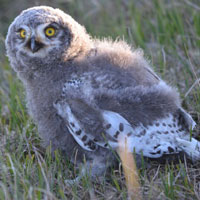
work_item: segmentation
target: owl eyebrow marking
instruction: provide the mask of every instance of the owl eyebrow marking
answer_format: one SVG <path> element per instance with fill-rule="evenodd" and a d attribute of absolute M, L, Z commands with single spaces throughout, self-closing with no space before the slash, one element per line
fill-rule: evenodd
<path fill-rule="evenodd" d="M 57 31 L 60 27 L 60 25 L 55 22 L 53 22 L 49 24 L 45 27 L 45 31 L 46 29 L 51 27 L 56 29 Z"/>
<path fill-rule="evenodd" d="M 14 31 L 18 33 L 24 28 L 18 28 L 20 29 L 18 29 Z"/>

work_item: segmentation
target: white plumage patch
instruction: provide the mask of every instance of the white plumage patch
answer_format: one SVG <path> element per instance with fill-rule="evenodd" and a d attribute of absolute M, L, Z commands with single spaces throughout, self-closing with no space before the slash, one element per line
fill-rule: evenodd
<path fill-rule="evenodd" d="M 200 157 L 200 146 L 199 142 L 194 139 L 190 140 L 190 136 L 182 126 L 178 123 L 178 119 L 171 115 L 167 115 L 166 117 L 153 122 L 151 125 L 147 126 L 140 125 L 134 128 L 131 125 L 126 119 L 119 114 L 111 111 L 102 111 L 102 117 L 104 121 L 104 126 L 105 134 L 114 140 L 108 140 L 104 142 L 97 141 L 92 133 L 87 133 L 72 112 L 69 106 L 66 102 L 61 101 L 54 105 L 57 110 L 59 115 L 66 121 L 66 125 L 74 138 L 80 146 L 84 149 L 88 151 L 94 151 L 99 146 L 106 148 L 110 148 L 117 149 L 121 145 L 126 145 L 128 152 L 134 152 L 138 154 L 142 154 L 147 157 L 154 158 L 160 157 L 165 154 L 175 154 L 183 151 L 190 156 L 195 160 Z"/>
<path fill-rule="evenodd" d="M 117 139 L 123 136 L 131 135 L 134 131 L 133 129 L 127 120 L 117 113 L 110 111 L 103 111 L 102 114 L 103 118 L 105 121 L 105 123 L 106 133 L 113 137 L 115 139 Z"/>
<path fill-rule="evenodd" d="M 200 141 L 199 143 L 196 139 L 192 138 L 191 137 L 191 141 L 188 141 L 180 138 L 176 138 L 177 142 L 180 147 L 188 156 L 192 158 L 192 161 L 196 161 L 200 159 Z"/>
<path fill-rule="evenodd" d="M 87 136 L 89 135 L 85 133 L 83 128 L 82 128 L 80 124 L 71 111 L 71 110 L 68 104 L 61 102 L 63 103 L 62 105 L 59 103 L 54 104 L 54 106 L 57 110 L 59 115 L 64 119 L 65 119 L 66 125 L 68 128 L 70 132 L 78 144 L 84 149 L 88 151 L 93 151 L 96 149 L 96 145 L 95 144 L 92 140 L 93 139 Z"/>

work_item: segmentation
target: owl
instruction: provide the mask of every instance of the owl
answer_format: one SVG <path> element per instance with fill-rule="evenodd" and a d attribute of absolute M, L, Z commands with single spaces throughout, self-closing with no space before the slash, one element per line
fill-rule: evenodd
<path fill-rule="evenodd" d="M 13 22 L 9 28 L 6 40 L 7 53 L 11 65 L 23 83 L 25 88 L 28 111 L 38 127 L 39 133 L 45 146 L 51 145 L 52 151 L 59 149 L 69 159 L 79 165 L 85 163 L 86 169 L 90 169 L 92 177 L 100 176 L 116 161 L 116 153 L 121 146 L 126 146 L 128 151 L 150 158 L 160 158 L 164 156 L 177 155 L 182 151 L 193 161 L 200 160 L 200 143 L 189 135 L 195 124 L 191 116 L 181 107 L 179 95 L 176 90 L 168 85 L 151 69 L 150 64 L 144 57 L 141 50 L 131 48 L 126 42 L 121 40 L 113 41 L 106 39 L 94 39 L 86 32 L 85 28 L 78 23 L 70 16 L 60 10 L 45 6 L 39 6 L 24 10 Z"/>

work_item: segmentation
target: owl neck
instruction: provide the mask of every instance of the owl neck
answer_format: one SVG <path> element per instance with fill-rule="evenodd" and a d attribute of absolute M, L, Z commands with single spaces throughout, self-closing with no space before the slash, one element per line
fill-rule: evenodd
<path fill-rule="evenodd" d="M 42 85 L 44 82 L 48 82 L 50 83 L 56 81 L 57 78 L 58 80 L 66 73 L 67 73 L 69 67 L 69 71 L 70 70 L 72 63 L 71 61 L 63 63 L 62 61 L 58 62 L 59 61 L 47 64 L 41 64 L 41 66 L 39 66 L 37 65 L 35 70 L 26 71 L 20 72 L 18 72 L 18 75 L 22 82 L 29 87 L 31 87 L 40 84 L 41 86 L 39 87 L 42 87 Z"/>

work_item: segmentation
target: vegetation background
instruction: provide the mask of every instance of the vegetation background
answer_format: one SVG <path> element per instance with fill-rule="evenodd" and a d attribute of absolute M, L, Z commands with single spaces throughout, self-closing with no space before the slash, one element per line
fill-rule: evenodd
<path fill-rule="evenodd" d="M 47 5 L 60 8 L 71 15 L 86 28 L 92 36 L 103 37 L 121 38 L 124 39 L 135 48 L 142 48 L 146 57 L 150 60 L 153 68 L 165 80 L 171 85 L 177 88 L 183 101 L 183 106 L 193 117 L 198 124 L 193 133 L 198 139 L 200 131 L 200 20 L 200 0 L 194 0 L 80 0 L 0 0 L 0 121 L 0 199 L 72 199 L 127 199 L 127 188 L 125 183 L 124 176 L 120 169 L 112 169 L 110 176 L 107 180 L 103 180 L 102 183 L 94 184 L 90 182 L 89 178 L 85 177 L 79 183 L 69 187 L 64 183 L 64 179 L 75 178 L 76 172 L 71 165 L 61 158 L 59 152 L 56 153 L 56 157 L 53 159 L 50 154 L 49 149 L 45 150 L 41 148 L 37 129 L 28 115 L 26 111 L 24 97 L 24 91 L 22 85 L 10 67 L 6 56 L 4 42 L 8 27 L 13 20 L 23 9 L 37 5 Z M 151 163 L 151 167 L 147 169 L 138 169 L 139 173 L 142 194 L 144 199 L 185 199 L 189 200 L 200 199 L 200 163 L 191 164 L 185 158 L 184 162 L 180 162 L 168 164 Z"/>

